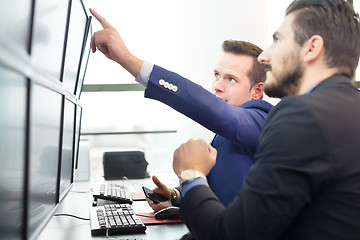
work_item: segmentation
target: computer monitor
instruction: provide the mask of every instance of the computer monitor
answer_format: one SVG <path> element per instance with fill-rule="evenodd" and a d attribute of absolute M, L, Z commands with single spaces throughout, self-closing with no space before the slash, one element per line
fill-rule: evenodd
<path fill-rule="evenodd" d="M 26 169 L 27 119 L 27 80 L 24 76 L 14 72 L 0 65 L 0 103 L 0 111 L 1 115 L 0 120 L 0 208 L 0 239 L 25 239 L 24 211 L 26 207 L 26 192 L 25 188 L 26 174 Z"/>
<path fill-rule="evenodd" d="M 0 9 L 0 42 L 4 41 L 3 42 L 12 48 L 20 52 L 28 53 L 30 38 L 29 39 L 31 28 L 32 4 L 33 1 L 13 0 L 11 1 L 1 2 L 2 6 Z"/>
<path fill-rule="evenodd" d="M 74 150 L 74 166 L 73 164 L 74 170 L 74 175 L 78 166 L 79 152 L 79 148 L 81 129 L 82 110 L 82 109 L 81 105 L 77 105 L 76 108 L 75 127 L 75 139 L 73 148 Z"/>
<path fill-rule="evenodd" d="M 25 239 L 25 228 L 26 188 L 25 189 L 26 175 L 27 143 L 27 91 L 28 81 L 26 75 L 14 70 L 20 68 L 17 66 L 11 67 L 8 58 L 13 59 L 13 52 L 2 51 L 5 49 L 15 49 L 18 54 L 14 57 L 25 57 L 29 55 L 30 34 L 31 30 L 32 1 L 13 0 L 4 3 L 0 10 L 0 103 L 0 193 L 0 238 L 6 240 L 10 239 L 13 240 Z"/>
<path fill-rule="evenodd" d="M 80 64 L 79 72 L 77 80 L 76 89 L 75 94 L 77 98 L 80 98 L 84 81 L 89 58 L 91 50 L 90 45 L 92 34 L 92 26 L 91 24 L 92 18 L 90 15 L 87 22 L 87 30 L 84 36 L 84 40 L 82 50 L 82 58 Z"/>
<path fill-rule="evenodd" d="M 35 3 L 32 35 L 31 54 L 31 59 L 32 67 L 34 68 L 48 79 L 56 82 L 61 80 L 61 72 L 63 61 L 63 55 L 65 35 L 67 23 L 69 0 L 60 1 L 36 0 Z"/>
<path fill-rule="evenodd" d="M 75 104 L 68 99 L 64 97 L 64 103 L 62 123 L 63 123 L 62 127 L 62 131 L 61 158 L 59 169 L 59 181 L 58 185 L 59 189 L 59 203 L 63 199 L 71 188 L 73 181 L 74 170 L 73 169 L 75 157 L 74 159 L 74 151 L 73 147 L 75 142 L 75 116 L 76 118 L 75 111 Z"/>
<path fill-rule="evenodd" d="M 26 218 L 27 230 L 27 239 L 35 239 L 46 224 L 52 215 L 58 202 L 57 196 L 58 182 L 58 170 L 60 150 L 60 139 L 62 103 L 63 95 L 50 89 L 32 82 L 30 86 L 29 108 L 30 112 L 29 125 L 29 138 L 28 181 L 28 189 Z"/>
<path fill-rule="evenodd" d="M 85 9 L 81 0 L 72 0 L 69 18 L 69 25 L 66 44 L 65 58 L 63 74 L 62 80 L 64 89 L 73 94 L 75 94 L 76 85 L 80 67 L 83 52 L 82 48 L 84 40 L 84 36 L 86 36 L 88 25 L 88 17 L 86 13 Z"/>
<path fill-rule="evenodd" d="M 81 125 L 81 107 L 75 94 L 81 91 L 76 91 L 80 69 L 85 70 L 79 66 L 83 62 L 84 44 L 90 23 L 81 0 L 50 1 L 46 0 L 27 1 L 13 0 L 0 9 L 0 69 L 0 134 L 0 239 L 36 239 L 55 211 L 60 201 L 65 197 L 72 185 L 74 174 L 76 168 Z M 79 24 L 80 34 L 75 38 L 72 49 L 80 54 L 77 58 L 76 78 L 71 81 L 72 89 L 66 89 L 67 84 L 61 84 L 63 71 L 65 66 L 64 51 L 69 21 L 70 2 L 73 9 L 82 9 L 82 24 Z"/>

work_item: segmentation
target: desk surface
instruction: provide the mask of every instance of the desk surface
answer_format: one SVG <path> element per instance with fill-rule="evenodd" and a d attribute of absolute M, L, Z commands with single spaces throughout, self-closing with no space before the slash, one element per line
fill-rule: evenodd
<path fill-rule="evenodd" d="M 113 235 L 108 238 L 105 236 L 92 236 L 90 229 L 90 220 L 82 220 L 67 216 L 53 216 L 38 237 L 39 240 L 59 240 L 65 240 L 79 239 L 83 240 L 90 239 L 116 239 L 120 240 L 125 239 L 133 240 L 144 239 L 148 240 L 171 239 L 179 239 L 189 231 L 184 223 L 178 223 L 155 225 L 148 226 L 144 234 L 119 235 Z M 92 205 L 92 193 L 90 190 L 97 182 L 87 181 L 89 182 L 75 182 L 71 190 L 58 207 L 55 214 L 69 214 L 85 218 L 89 218 L 89 209 Z M 150 178 L 146 179 L 140 180 L 127 180 L 124 182 L 131 192 L 137 192 L 141 191 L 141 186 L 145 185 L 151 187 L 153 184 Z M 133 201 L 133 208 L 137 213 L 152 212 L 152 210 L 149 206 L 146 201 Z"/>

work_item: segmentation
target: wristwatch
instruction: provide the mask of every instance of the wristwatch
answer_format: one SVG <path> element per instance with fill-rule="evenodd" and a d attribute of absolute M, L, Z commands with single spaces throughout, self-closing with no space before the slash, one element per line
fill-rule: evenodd
<path fill-rule="evenodd" d="M 205 175 L 204 174 L 200 172 L 195 170 L 189 169 L 190 170 L 185 170 L 181 172 L 182 173 L 178 176 L 179 178 L 181 188 L 185 182 L 191 181 L 195 179 L 200 178 L 206 179 Z"/>

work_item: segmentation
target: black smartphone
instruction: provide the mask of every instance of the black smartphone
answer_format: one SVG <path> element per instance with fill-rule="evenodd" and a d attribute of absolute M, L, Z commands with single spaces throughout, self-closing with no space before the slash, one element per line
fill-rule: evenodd
<path fill-rule="evenodd" d="M 167 199 L 161 195 L 152 191 L 152 190 L 144 186 L 142 188 L 145 195 L 145 196 L 151 200 L 156 204 L 161 203 L 167 206 L 172 206 L 171 201 Z"/>

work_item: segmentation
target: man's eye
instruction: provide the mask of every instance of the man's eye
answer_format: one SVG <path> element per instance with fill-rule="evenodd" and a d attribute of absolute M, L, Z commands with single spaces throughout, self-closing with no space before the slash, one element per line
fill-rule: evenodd
<path fill-rule="evenodd" d="M 232 82 L 232 83 L 237 81 L 233 78 L 230 78 L 230 82 Z"/>
<path fill-rule="evenodd" d="M 215 78 L 218 79 L 220 78 L 220 75 L 217 73 L 215 73 Z"/>

